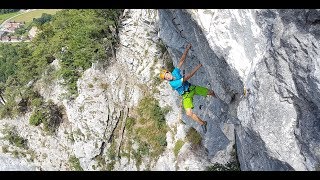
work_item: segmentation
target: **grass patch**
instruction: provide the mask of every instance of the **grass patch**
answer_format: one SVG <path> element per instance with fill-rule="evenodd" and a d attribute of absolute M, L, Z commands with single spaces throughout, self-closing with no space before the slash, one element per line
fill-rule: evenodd
<path fill-rule="evenodd" d="M 71 156 L 69 159 L 69 164 L 73 170 L 78 171 L 83 171 L 83 168 L 81 167 L 79 159 L 75 156 Z"/>
<path fill-rule="evenodd" d="M 54 14 L 58 11 L 62 10 L 60 9 L 39 9 L 37 10 L 31 11 L 20 15 L 15 17 L 16 18 L 11 19 L 12 21 L 21 22 L 29 23 L 33 21 L 33 18 L 40 18 L 42 15 L 44 13 L 53 15 Z"/>
<path fill-rule="evenodd" d="M 35 126 L 41 125 L 40 124 L 44 121 L 45 121 L 46 118 L 45 113 L 41 112 L 43 111 L 37 110 L 39 111 L 35 111 L 31 116 L 29 120 L 29 124 Z"/>
<path fill-rule="evenodd" d="M 138 124 L 144 125 L 139 127 L 136 130 L 136 134 L 139 139 L 143 142 L 147 143 L 150 147 L 150 154 L 153 158 L 157 157 L 164 151 L 166 146 L 167 146 L 166 138 L 166 134 L 168 130 L 168 128 L 165 121 L 165 116 L 167 112 L 167 111 L 162 109 L 159 105 L 158 101 L 152 97 L 145 97 L 139 102 L 138 111 L 139 118 L 138 119 Z"/>
<path fill-rule="evenodd" d="M 106 170 L 111 171 L 114 169 L 114 166 L 116 162 L 117 153 L 116 152 L 116 143 L 113 139 L 110 147 L 109 147 L 107 156 L 109 160 L 109 161 L 106 166 Z"/>
<path fill-rule="evenodd" d="M 174 149 L 174 154 L 176 158 L 180 150 L 184 144 L 185 142 L 184 141 L 179 139 L 175 144 Z"/>
<path fill-rule="evenodd" d="M 192 126 L 188 131 L 186 136 L 188 141 L 191 143 L 192 148 L 197 148 L 201 146 L 202 137 L 201 136 Z"/>
<path fill-rule="evenodd" d="M 168 109 L 164 109 L 159 106 L 159 102 L 154 98 L 150 96 L 147 96 L 141 99 L 136 109 L 135 110 L 134 117 L 128 117 L 126 120 L 126 124 L 125 129 L 128 134 L 126 135 L 131 137 L 127 139 L 123 145 L 124 147 L 122 154 L 126 154 L 130 161 L 130 156 L 135 160 L 137 168 L 141 165 L 143 157 L 149 156 L 153 160 L 157 158 L 162 154 L 165 149 L 167 145 L 166 134 L 169 128 L 166 124 L 165 119 L 165 115 L 168 113 Z M 132 148 L 133 142 L 135 142 L 138 144 L 138 148 L 136 150 Z"/>
<path fill-rule="evenodd" d="M 9 18 L 10 18 L 21 13 L 22 12 L 14 12 L 10 13 L 2 14 L 0 16 L 0 24 L 1 24 L 6 20 Z"/>
<path fill-rule="evenodd" d="M 142 164 L 142 160 L 143 156 L 149 155 L 150 151 L 150 148 L 148 144 L 144 142 L 139 142 L 139 146 L 137 150 L 133 150 L 132 155 L 133 153 L 133 157 L 136 161 L 136 166 L 138 169 L 138 171 L 141 164 Z"/>
<path fill-rule="evenodd" d="M 126 121 L 125 129 L 126 127 L 126 129 L 129 133 L 132 132 L 133 127 L 136 123 L 136 119 L 131 117 L 128 117 Z"/>

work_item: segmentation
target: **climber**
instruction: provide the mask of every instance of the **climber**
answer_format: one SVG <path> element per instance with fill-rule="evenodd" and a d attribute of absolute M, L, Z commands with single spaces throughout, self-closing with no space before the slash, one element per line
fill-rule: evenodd
<path fill-rule="evenodd" d="M 177 91 L 183 98 L 183 106 L 186 112 L 186 115 L 192 118 L 192 119 L 200 124 L 205 134 L 207 130 L 207 122 L 198 117 L 192 110 L 194 108 L 193 103 L 193 97 L 194 95 L 198 95 L 206 97 L 208 95 L 214 96 L 215 98 L 215 95 L 213 91 L 201 86 L 191 85 L 188 81 L 202 65 L 203 64 L 200 64 L 193 69 L 191 73 L 186 75 L 187 76 L 182 76 L 180 72 L 180 69 L 186 58 L 188 52 L 191 47 L 191 44 L 188 44 L 188 45 L 179 62 L 177 68 L 176 66 L 172 72 L 170 72 L 166 70 L 162 70 L 160 73 L 160 78 L 164 80 L 167 80 L 173 89 L 177 90 Z"/>

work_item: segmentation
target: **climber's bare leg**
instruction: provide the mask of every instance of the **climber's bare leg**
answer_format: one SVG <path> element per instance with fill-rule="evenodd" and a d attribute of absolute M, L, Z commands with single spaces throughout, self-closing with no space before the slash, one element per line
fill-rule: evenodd
<path fill-rule="evenodd" d="M 184 109 L 186 110 L 186 114 L 190 117 L 195 121 L 199 123 L 201 125 L 202 125 L 206 122 L 204 121 L 197 116 L 197 115 L 193 113 L 191 108 L 186 108 L 188 109 Z"/>

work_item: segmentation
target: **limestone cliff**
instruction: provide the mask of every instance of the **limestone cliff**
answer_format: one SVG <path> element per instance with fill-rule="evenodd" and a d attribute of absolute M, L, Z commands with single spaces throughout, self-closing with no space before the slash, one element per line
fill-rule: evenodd
<path fill-rule="evenodd" d="M 14 119 L 1 119 L 0 124 L 0 145 L 2 149 L 0 156 L 0 170 L 171 170 L 204 170 L 217 167 L 216 163 L 226 165 L 239 161 L 241 170 L 286 170 L 319 170 L 320 146 L 319 122 L 320 92 L 319 54 L 320 10 L 204 10 L 142 10 L 131 9 L 123 11 L 118 34 L 120 41 L 113 56 L 108 60 L 108 64 L 94 63 L 82 76 L 78 81 L 78 97 L 72 100 L 65 98 L 65 89 L 60 85 L 61 79 L 48 84 L 44 78 L 34 83 L 34 87 L 47 101 L 51 100 L 54 104 L 64 109 L 58 118 L 61 122 L 55 134 L 45 134 L 43 126 L 37 127 L 28 124 L 32 111 Z M 182 70 L 188 73 L 200 62 L 204 66 L 190 79 L 190 83 L 207 87 L 213 90 L 217 97 L 194 97 L 194 112 L 208 123 L 208 131 L 205 135 L 198 124 L 185 115 L 181 107 L 181 97 L 165 82 L 159 81 L 158 76 L 159 70 L 170 63 L 177 64 L 188 43 L 192 45 Z M 139 120 L 141 113 L 141 102 L 148 96 L 151 104 L 159 101 L 159 112 L 166 112 L 165 119 L 166 129 L 164 139 L 151 132 L 146 136 L 155 136 L 155 144 L 164 149 L 155 157 L 150 148 L 152 144 L 145 143 L 143 127 L 149 128 L 150 122 Z M 9 128 L 25 140 L 27 146 L 18 146 L 11 143 L 5 138 Z M 200 145 L 195 148 L 190 140 L 190 132 L 194 128 L 197 135 L 193 135 Z M 51 64 L 53 69 L 60 68 L 58 59 Z M 132 125 L 136 128 L 133 132 Z"/>

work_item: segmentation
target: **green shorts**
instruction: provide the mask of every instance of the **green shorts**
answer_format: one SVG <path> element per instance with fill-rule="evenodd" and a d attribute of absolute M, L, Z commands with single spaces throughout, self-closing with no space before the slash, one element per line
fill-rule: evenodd
<path fill-rule="evenodd" d="M 194 108 L 193 103 L 193 96 L 196 95 L 200 95 L 206 97 L 208 92 L 208 89 L 204 87 L 199 86 L 195 86 L 193 85 L 189 87 L 189 92 L 186 92 L 182 95 L 183 99 L 183 105 L 184 109 L 190 108 Z"/>

